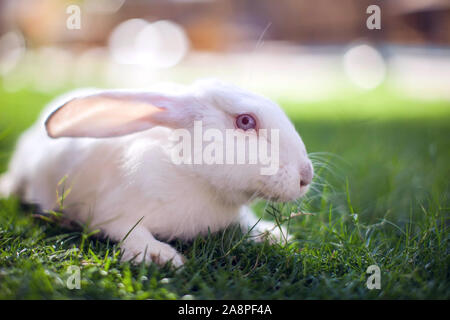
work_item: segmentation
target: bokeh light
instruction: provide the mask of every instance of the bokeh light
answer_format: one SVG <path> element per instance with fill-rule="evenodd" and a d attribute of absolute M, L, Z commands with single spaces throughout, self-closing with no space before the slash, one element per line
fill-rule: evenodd
<path fill-rule="evenodd" d="M 360 44 L 351 48 L 345 53 L 343 58 L 344 70 L 351 82 L 357 86 L 364 89 L 373 89 L 380 85 L 384 81 L 386 74 L 386 65 L 384 60 L 380 53 L 376 49 L 369 45 L 365 44 Z"/>
<path fill-rule="evenodd" d="M 176 65 L 183 59 L 187 52 L 189 47 L 189 42 L 183 28 L 177 24 L 167 20 L 162 20 L 150 24 L 143 29 L 138 35 L 136 41 L 136 48 L 138 52 L 140 62 L 154 68 L 168 68 Z"/>
<path fill-rule="evenodd" d="M 139 32 L 145 28 L 149 23 L 145 20 L 141 19 L 131 19 L 123 22 L 116 27 L 112 32 L 109 38 L 109 49 L 111 56 L 116 63 L 127 64 L 134 64 L 138 63 L 138 54 L 135 47 L 136 37 Z"/>
<path fill-rule="evenodd" d="M 168 68 L 176 65 L 182 60 L 188 51 L 189 47 L 189 41 L 182 27 L 175 23 L 167 20 L 163 20 L 150 23 L 142 19 L 130 19 L 117 26 L 113 31 L 109 39 L 109 48 L 111 55 L 115 62 L 123 64 L 134 64 L 141 65 L 156 69 L 161 68 Z"/>
<path fill-rule="evenodd" d="M 0 37 L 0 74 L 5 75 L 14 69 L 14 68 L 24 55 L 26 51 L 25 40 L 23 36 L 20 32 L 15 31 L 11 31 L 6 33 Z"/>

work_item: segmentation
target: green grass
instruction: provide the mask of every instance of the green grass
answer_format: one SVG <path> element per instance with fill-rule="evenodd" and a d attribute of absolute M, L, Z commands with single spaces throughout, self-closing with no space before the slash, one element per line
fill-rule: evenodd
<path fill-rule="evenodd" d="M 256 244 L 246 240 L 236 228 L 197 239 L 190 243 L 173 242 L 187 259 L 185 267 L 177 271 L 164 267 L 123 264 L 117 262 L 120 252 L 116 244 L 90 236 L 86 232 L 70 230 L 32 217 L 34 209 L 22 206 L 17 199 L 0 200 L 0 298 L 39 299 L 64 299 L 69 298 L 178 299 L 182 298 L 211 299 L 375 299 L 383 298 L 450 299 L 448 229 L 450 206 L 450 105 L 440 101 L 420 102 L 396 96 L 384 88 L 374 92 L 349 95 L 323 102 L 297 103 L 288 99 L 282 102 L 316 162 L 317 177 L 315 188 L 301 204 L 301 210 L 315 214 L 296 217 L 289 222 L 289 228 L 296 238 L 290 245 Z M 26 91 L 15 93 L 0 92 L 0 172 L 4 171 L 18 134 L 32 123 L 41 108 L 52 96 Z M 265 218 L 288 216 L 295 208 L 289 205 L 272 205 L 264 211 L 265 203 L 257 203 L 254 208 Z M 374 263 L 381 268 L 381 290 L 367 290 L 365 283 L 367 279 L 366 268 Z M 81 266 L 81 290 L 69 290 L 66 286 L 67 270 L 70 265 Z"/>

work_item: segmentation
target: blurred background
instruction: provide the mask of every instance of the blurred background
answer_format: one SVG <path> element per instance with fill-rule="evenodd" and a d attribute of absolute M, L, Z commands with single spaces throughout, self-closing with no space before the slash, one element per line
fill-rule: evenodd
<path fill-rule="evenodd" d="M 269 255 L 271 279 L 258 264 L 259 257 L 248 256 L 252 270 L 237 272 L 247 262 L 235 264 L 235 252 L 227 264 L 234 267 L 232 274 L 218 272 L 223 278 L 212 276 L 211 266 L 192 269 L 196 274 L 181 273 L 183 280 L 171 281 L 168 288 L 173 288 L 179 297 L 200 290 L 199 297 L 228 298 L 346 298 L 378 296 L 384 299 L 449 297 L 448 223 L 450 208 L 450 0 L 109 0 L 0 0 L 0 174 L 6 170 L 19 134 L 33 123 L 41 109 L 58 94 L 74 88 L 91 86 L 107 88 L 122 87 L 146 88 L 159 81 L 190 83 L 198 78 L 213 77 L 234 83 L 274 99 L 285 110 L 304 141 L 315 168 L 315 177 L 310 191 L 297 205 L 302 212 L 311 213 L 292 222 L 291 229 L 299 246 L 303 269 L 292 268 L 278 253 Z M 51 230 L 40 224 L 34 230 L 32 218 L 8 202 L 1 202 L 0 212 L 0 275 L 0 296 L 16 298 L 81 297 L 132 297 L 129 281 L 122 287 L 89 280 L 90 285 L 69 293 L 48 277 L 62 273 L 72 256 L 61 253 Z M 361 285 L 368 261 L 382 262 L 383 290 L 365 291 Z M 272 220 L 265 203 L 255 203 L 256 212 Z M 152 298 L 156 295 L 140 295 L 142 286 L 134 286 L 136 297 Z M 78 240 L 63 245 L 72 250 Z M 82 272 L 95 279 L 97 273 Z M 196 262 L 206 263 L 202 256 Z M 260 295 L 261 289 L 271 295 Z M 126 268 L 122 273 L 129 280 Z M 80 252 L 85 241 L 83 233 Z M 34 252 L 44 252 L 45 258 Z"/>
<path fill-rule="evenodd" d="M 199 77 L 217 77 L 257 91 L 276 99 L 285 97 L 298 101 L 315 101 L 343 95 L 370 91 L 384 86 L 394 93 L 421 99 L 450 100 L 450 0 L 399 0 L 395 1 L 363 0 L 280 0 L 149 0 L 0 0 L 0 71 L 1 85 L 7 93 L 27 89 L 43 92 L 52 92 L 72 87 L 91 86 L 144 88 L 157 81 L 174 81 L 188 83 Z M 380 9 L 380 29 L 368 29 L 366 22 L 373 13 L 367 13 L 367 7 L 377 5 Z"/>

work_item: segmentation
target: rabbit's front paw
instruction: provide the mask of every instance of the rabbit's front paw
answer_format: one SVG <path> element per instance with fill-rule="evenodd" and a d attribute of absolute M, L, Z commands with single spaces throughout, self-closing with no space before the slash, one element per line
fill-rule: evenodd
<path fill-rule="evenodd" d="M 142 262 L 149 263 L 153 262 L 158 264 L 162 266 L 169 262 L 176 268 L 181 267 L 184 263 L 184 257 L 168 244 L 156 240 L 145 244 L 138 242 L 130 242 L 124 243 L 121 247 L 124 252 L 121 259 L 123 261 L 130 261 L 137 264 Z"/>
<path fill-rule="evenodd" d="M 260 221 L 252 230 L 250 233 L 250 237 L 256 242 L 261 242 L 267 239 L 271 243 L 278 243 L 282 242 L 283 243 L 288 241 L 292 239 L 292 235 L 288 235 L 287 229 L 284 227 L 268 221 Z"/>

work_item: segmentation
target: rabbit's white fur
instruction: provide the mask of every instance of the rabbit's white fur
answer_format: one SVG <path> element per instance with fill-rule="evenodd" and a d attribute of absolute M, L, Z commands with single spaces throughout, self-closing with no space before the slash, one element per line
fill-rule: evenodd
<path fill-rule="evenodd" d="M 234 223 L 240 223 L 245 229 L 252 227 L 259 221 L 248 206 L 254 196 L 284 201 L 298 198 L 306 192 L 308 186 L 299 188 L 305 166 L 311 180 L 312 168 L 302 141 L 290 121 L 276 104 L 260 96 L 217 81 L 200 81 L 188 87 L 171 91 L 166 96 L 163 89 L 157 89 L 156 96 L 165 96 L 164 108 L 172 112 L 168 127 L 159 126 L 126 135 L 104 139 L 86 138 L 69 138 L 51 139 L 46 132 L 45 123 L 51 113 L 74 98 L 95 95 L 101 91 L 91 89 L 74 91 L 56 100 L 46 108 L 37 122 L 21 136 L 7 172 L 0 180 L 0 192 L 5 196 L 13 194 L 20 195 L 25 202 L 38 204 L 43 210 L 52 210 L 58 207 L 55 190 L 63 188 L 58 183 L 66 175 L 65 188 L 72 190 L 64 200 L 64 212 L 69 217 L 89 224 L 91 228 L 99 228 L 111 239 L 119 241 L 136 225 L 132 231 L 121 245 L 124 252 L 123 259 L 128 260 L 136 256 L 136 261 L 152 261 L 162 264 L 171 261 L 176 267 L 183 264 L 182 256 L 171 246 L 158 240 L 183 239 L 191 239 L 198 235 L 218 231 Z M 175 165 L 170 159 L 167 149 L 171 127 L 184 127 L 191 131 L 192 120 L 202 120 L 204 126 L 221 130 L 234 127 L 234 114 L 251 113 L 257 117 L 261 128 L 280 128 L 280 169 L 274 176 L 259 175 L 259 165 Z M 256 235 L 268 229 L 276 237 L 280 237 L 280 230 L 270 222 L 260 221 L 252 231 Z M 120 96 L 130 91 L 114 91 Z"/>

